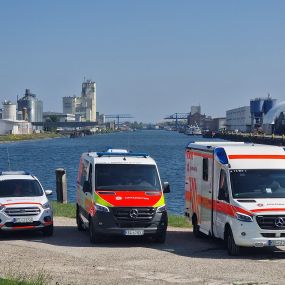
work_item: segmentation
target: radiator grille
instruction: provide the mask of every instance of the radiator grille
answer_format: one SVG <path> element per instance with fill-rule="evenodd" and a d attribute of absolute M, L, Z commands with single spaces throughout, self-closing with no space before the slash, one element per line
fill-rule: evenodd
<path fill-rule="evenodd" d="M 30 216 L 34 216 L 38 215 L 41 211 L 38 207 L 9 207 L 5 209 L 5 213 L 9 216 L 13 217 Z"/>

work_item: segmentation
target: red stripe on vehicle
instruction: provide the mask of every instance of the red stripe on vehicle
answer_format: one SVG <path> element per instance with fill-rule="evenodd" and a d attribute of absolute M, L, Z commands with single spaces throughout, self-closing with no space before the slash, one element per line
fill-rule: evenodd
<path fill-rule="evenodd" d="M 250 211 L 254 212 L 285 212 L 285 208 L 266 208 L 262 209 L 254 209 Z"/>
<path fill-rule="evenodd" d="M 16 226 L 12 227 L 12 229 L 33 229 L 36 227 L 34 226 Z"/>
<path fill-rule="evenodd" d="M 15 203 L 10 203 L 2 204 L 3 206 L 12 205 L 26 204 L 41 205 L 43 205 L 41 203 L 29 202 L 19 202 Z"/>
<path fill-rule="evenodd" d="M 229 159 L 285 159 L 285 155 L 228 155 Z"/>

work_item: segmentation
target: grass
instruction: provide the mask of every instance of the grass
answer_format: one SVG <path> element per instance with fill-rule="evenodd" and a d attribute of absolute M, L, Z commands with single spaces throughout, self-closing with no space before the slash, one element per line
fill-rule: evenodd
<path fill-rule="evenodd" d="M 76 216 L 76 208 L 74 203 L 72 203 L 62 204 L 55 201 L 51 201 L 52 207 L 54 212 L 54 216 L 73 218 L 77 217 Z M 182 216 L 170 214 L 168 216 L 168 224 L 169 226 L 178 227 L 183 227 L 187 228 L 191 227 L 191 225 L 189 221 L 183 216 Z"/>
<path fill-rule="evenodd" d="M 13 134 L 7 135 L 0 135 L 0 142 L 9 142 L 25 140 L 32 140 L 39 139 L 52 138 L 61 137 L 62 135 L 56 133 L 52 133 L 46 132 L 44 133 L 38 133 L 19 135 L 11 135 Z"/>
<path fill-rule="evenodd" d="M 7 275 L 6 273 L 4 278 L 0 278 L 0 285 L 46 285 L 48 284 L 50 279 L 50 275 L 46 273 L 46 272 L 42 270 L 36 271 L 30 274 L 18 272 L 16 273 L 10 268 L 9 267 Z"/>

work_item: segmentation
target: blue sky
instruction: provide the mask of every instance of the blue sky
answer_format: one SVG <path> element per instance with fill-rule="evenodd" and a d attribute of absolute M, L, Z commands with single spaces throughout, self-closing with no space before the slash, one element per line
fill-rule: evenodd
<path fill-rule="evenodd" d="M 30 88 L 44 103 L 44 111 L 62 111 L 62 96 L 80 95 L 82 81 L 84 77 L 95 80 L 97 84 L 97 108 L 99 112 L 107 114 L 124 113 L 132 114 L 136 120 L 145 122 L 160 121 L 164 116 L 177 112 L 189 112 L 191 105 L 201 104 L 202 112 L 214 116 L 224 116 L 227 109 L 248 105 L 251 98 L 267 96 L 270 92 L 272 97 L 283 101 L 285 92 L 285 1 L 243 0 L 209 0 L 193 1 L 139 0 L 74 1 L 70 0 L 28 1 L 1 0 L 0 8 L 0 100 L 9 99 L 16 102 L 16 96 L 24 94 L 24 88 Z"/>

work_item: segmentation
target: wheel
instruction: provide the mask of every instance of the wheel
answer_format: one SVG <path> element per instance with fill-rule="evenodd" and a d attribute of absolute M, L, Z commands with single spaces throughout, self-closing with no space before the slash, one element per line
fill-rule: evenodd
<path fill-rule="evenodd" d="M 231 229 L 228 229 L 226 237 L 226 242 L 228 254 L 232 256 L 236 256 L 240 255 L 240 246 L 236 245 Z"/>
<path fill-rule="evenodd" d="M 200 238 L 202 237 L 202 233 L 200 232 L 198 222 L 197 224 L 197 219 L 198 218 L 194 217 L 192 222 L 193 228 L 193 233 L 196 238 Z"/>
<path fill-rule="evenodd" d="M 92 220 L 92 218 L 90 218 L 89 221 L 89 230 L 90 242 L 94 244 L 95 243 L 99 242 L 100 241 L 100 237 L 98 233 L 95 232 L 94 223 Z"/>
<path fill-rule="evenodd" d="M 166 230 L 162 231 L 164 232 L 161 232 L 155 236 L 155 242 L 158 243 L 165 243 L 166 237 Z"/>
<path fill-rule="evenodd" d="M 45 227 L 44 227 L 42 231 L 44 236 L 48 237 L 53 235 L 53 227 L 54 229 L 53 224 Z"/>
<path fill-rule="evenodd" d="M 83 231 L 85 230 L 84 225 L 80 217 L 79 212 L 79 208 L 77 204 L 76 211 L 76 219 L 77 227 L 78 231 Z"/>

